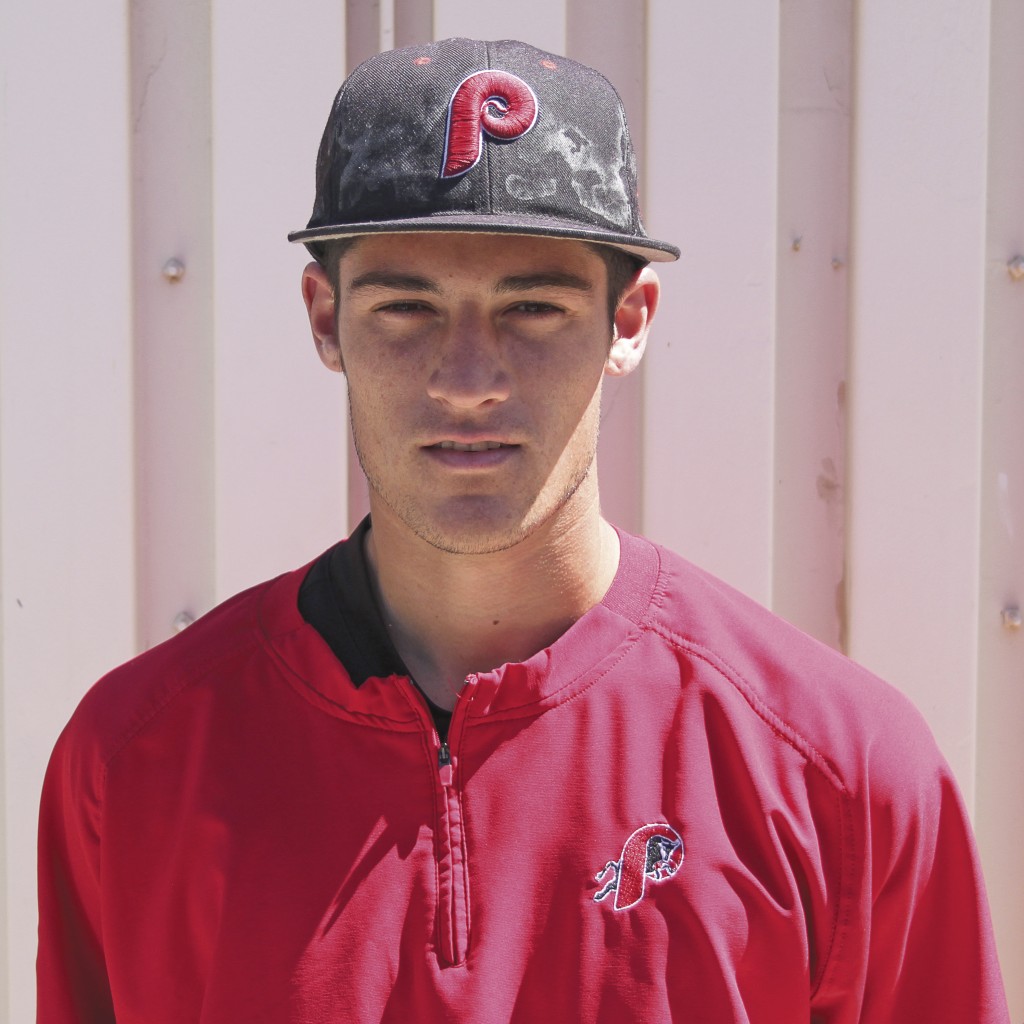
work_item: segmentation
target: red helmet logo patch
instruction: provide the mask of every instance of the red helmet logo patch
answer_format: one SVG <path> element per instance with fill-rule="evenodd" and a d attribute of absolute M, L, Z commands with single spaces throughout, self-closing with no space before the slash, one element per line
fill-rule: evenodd
<path fill-rule="evenodd" d="M 643 899 L 648 881 L 654 883 L 661 882 L 673 876 L 678 870 L 684 859 L 683 840 L 677 831 L 666 823 L 643 825 L 626 840 L 619 860 L 608 861 L 604 868 L 595 875 L 595 880 L 601 882 L 607 879 L 602 888 L 593 897 L 597 903 L 615 892 L 614 909 L 618 911 L 630 908 Z"/>
<path fill-rule="evenodd" d="M 523 136 L 536 122 L 538 111 L 537 99 L 531 88 L 521 79 L 511 73 L 494 70 L 486 70 L 469 75 L 456 89 L 449 104 L 444 155 L 441 178 L 459 177 L 477 164 L 482 152 L 484 132 L 497 140 L 508 141 Z"/>

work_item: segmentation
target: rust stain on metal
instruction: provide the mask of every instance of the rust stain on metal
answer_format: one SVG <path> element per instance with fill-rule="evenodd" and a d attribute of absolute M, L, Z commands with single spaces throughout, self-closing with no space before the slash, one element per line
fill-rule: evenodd
<path fill-rule="evenodd" d="M 816 483 L 818 497 L 830 505 L 838 500 L 842 490 L 835 464 L 831 458 L 827 458 L 822 461 L 822 472 L 818 475 Z"/>

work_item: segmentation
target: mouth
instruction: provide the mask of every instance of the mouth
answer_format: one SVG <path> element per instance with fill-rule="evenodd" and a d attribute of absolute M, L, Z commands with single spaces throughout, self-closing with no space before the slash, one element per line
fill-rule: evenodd
<path fill-rule="evenodd" d="M 426 445 L 421 449 L 433 465 L 458 473 L 493 472 L 508 465 L 517 458 L 522 449 L 520 444 L 492 439 L 486 439 L 461 441 L 452 439 L 445 439 Z"/>
<path fill-rule="evenodd" d="M 477 452 L 510 447 L 515 447 L 498 441 L 491 440 L 469 443 L 464 443 L 451 440 L 445 440 L 430 446 L 431 448 L 464 452 Z"/>

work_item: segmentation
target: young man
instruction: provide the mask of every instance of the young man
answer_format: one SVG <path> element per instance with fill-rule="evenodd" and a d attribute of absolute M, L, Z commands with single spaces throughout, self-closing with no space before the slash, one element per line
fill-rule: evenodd
<path fill-rule="evenodd" d="M 637 366 L 658 301 L 658 280 L 645 262 L 676 257 L 676 248 L 646 237 L 638 213 L 632 152 L 617 95 L 595 71 L 520 43 L 455 40 L 378 55 L 352 74 L 337 97 L 319 152 L 315 214 L 294 236 L 315 254 L 301 284 L 319 357 L 347 380 L 355 442 L 370 485 L 371 515 L 352 536 L 307 566 L 230 600 L 179 636 L 111 674 L 89 693 L 59 742 L 47 779 L 40 822 L 40 1022 L 504 1021 L 903 1022 L 1008 1024 L 973 840 L 952 778 L 919 716 L 891 689 L 671 553 L 616 530 L 601 518 L 594 461 L 602 378 Z"/>

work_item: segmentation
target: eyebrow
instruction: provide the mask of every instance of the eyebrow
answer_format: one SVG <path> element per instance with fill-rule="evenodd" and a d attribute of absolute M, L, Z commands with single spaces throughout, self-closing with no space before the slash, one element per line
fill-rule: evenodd
<path fill-rule="evenodd" d="M 364 289 L 381 288 L 435 294 L 442 294 L 439 285 L 429 279 L 415 275 L 386 271 L 368 271 L 354 279 L 348 286 L 349 293 Z"/>
<path fill-rule="evenodd" d="M 593 290 L 590 282 L 574 274 L 560 271 L 545 271 L 532 274 L 507 276 L 499 280 L 494 291 L 499 294 L 515 293 L 546 288 L 563 288 L 588 293 Z M 431 279 L 415 275 L 374 269 L 357 277 L 348 285 L 348 292 L 354 292 L 366 289 L 381 288 L 441 295 L 441 287 Z"/>
<path fill-rule="evenodd" d="M 568 289 L 588 293 L 592 291 L 592 284 L 585 279 L 571 273 L 558 271 L 546 271 L 533 274 L 508 276 L 500 280 L 494 290 L 498 293 L 508 293 L 526 291 L 551 287 Z"/>

